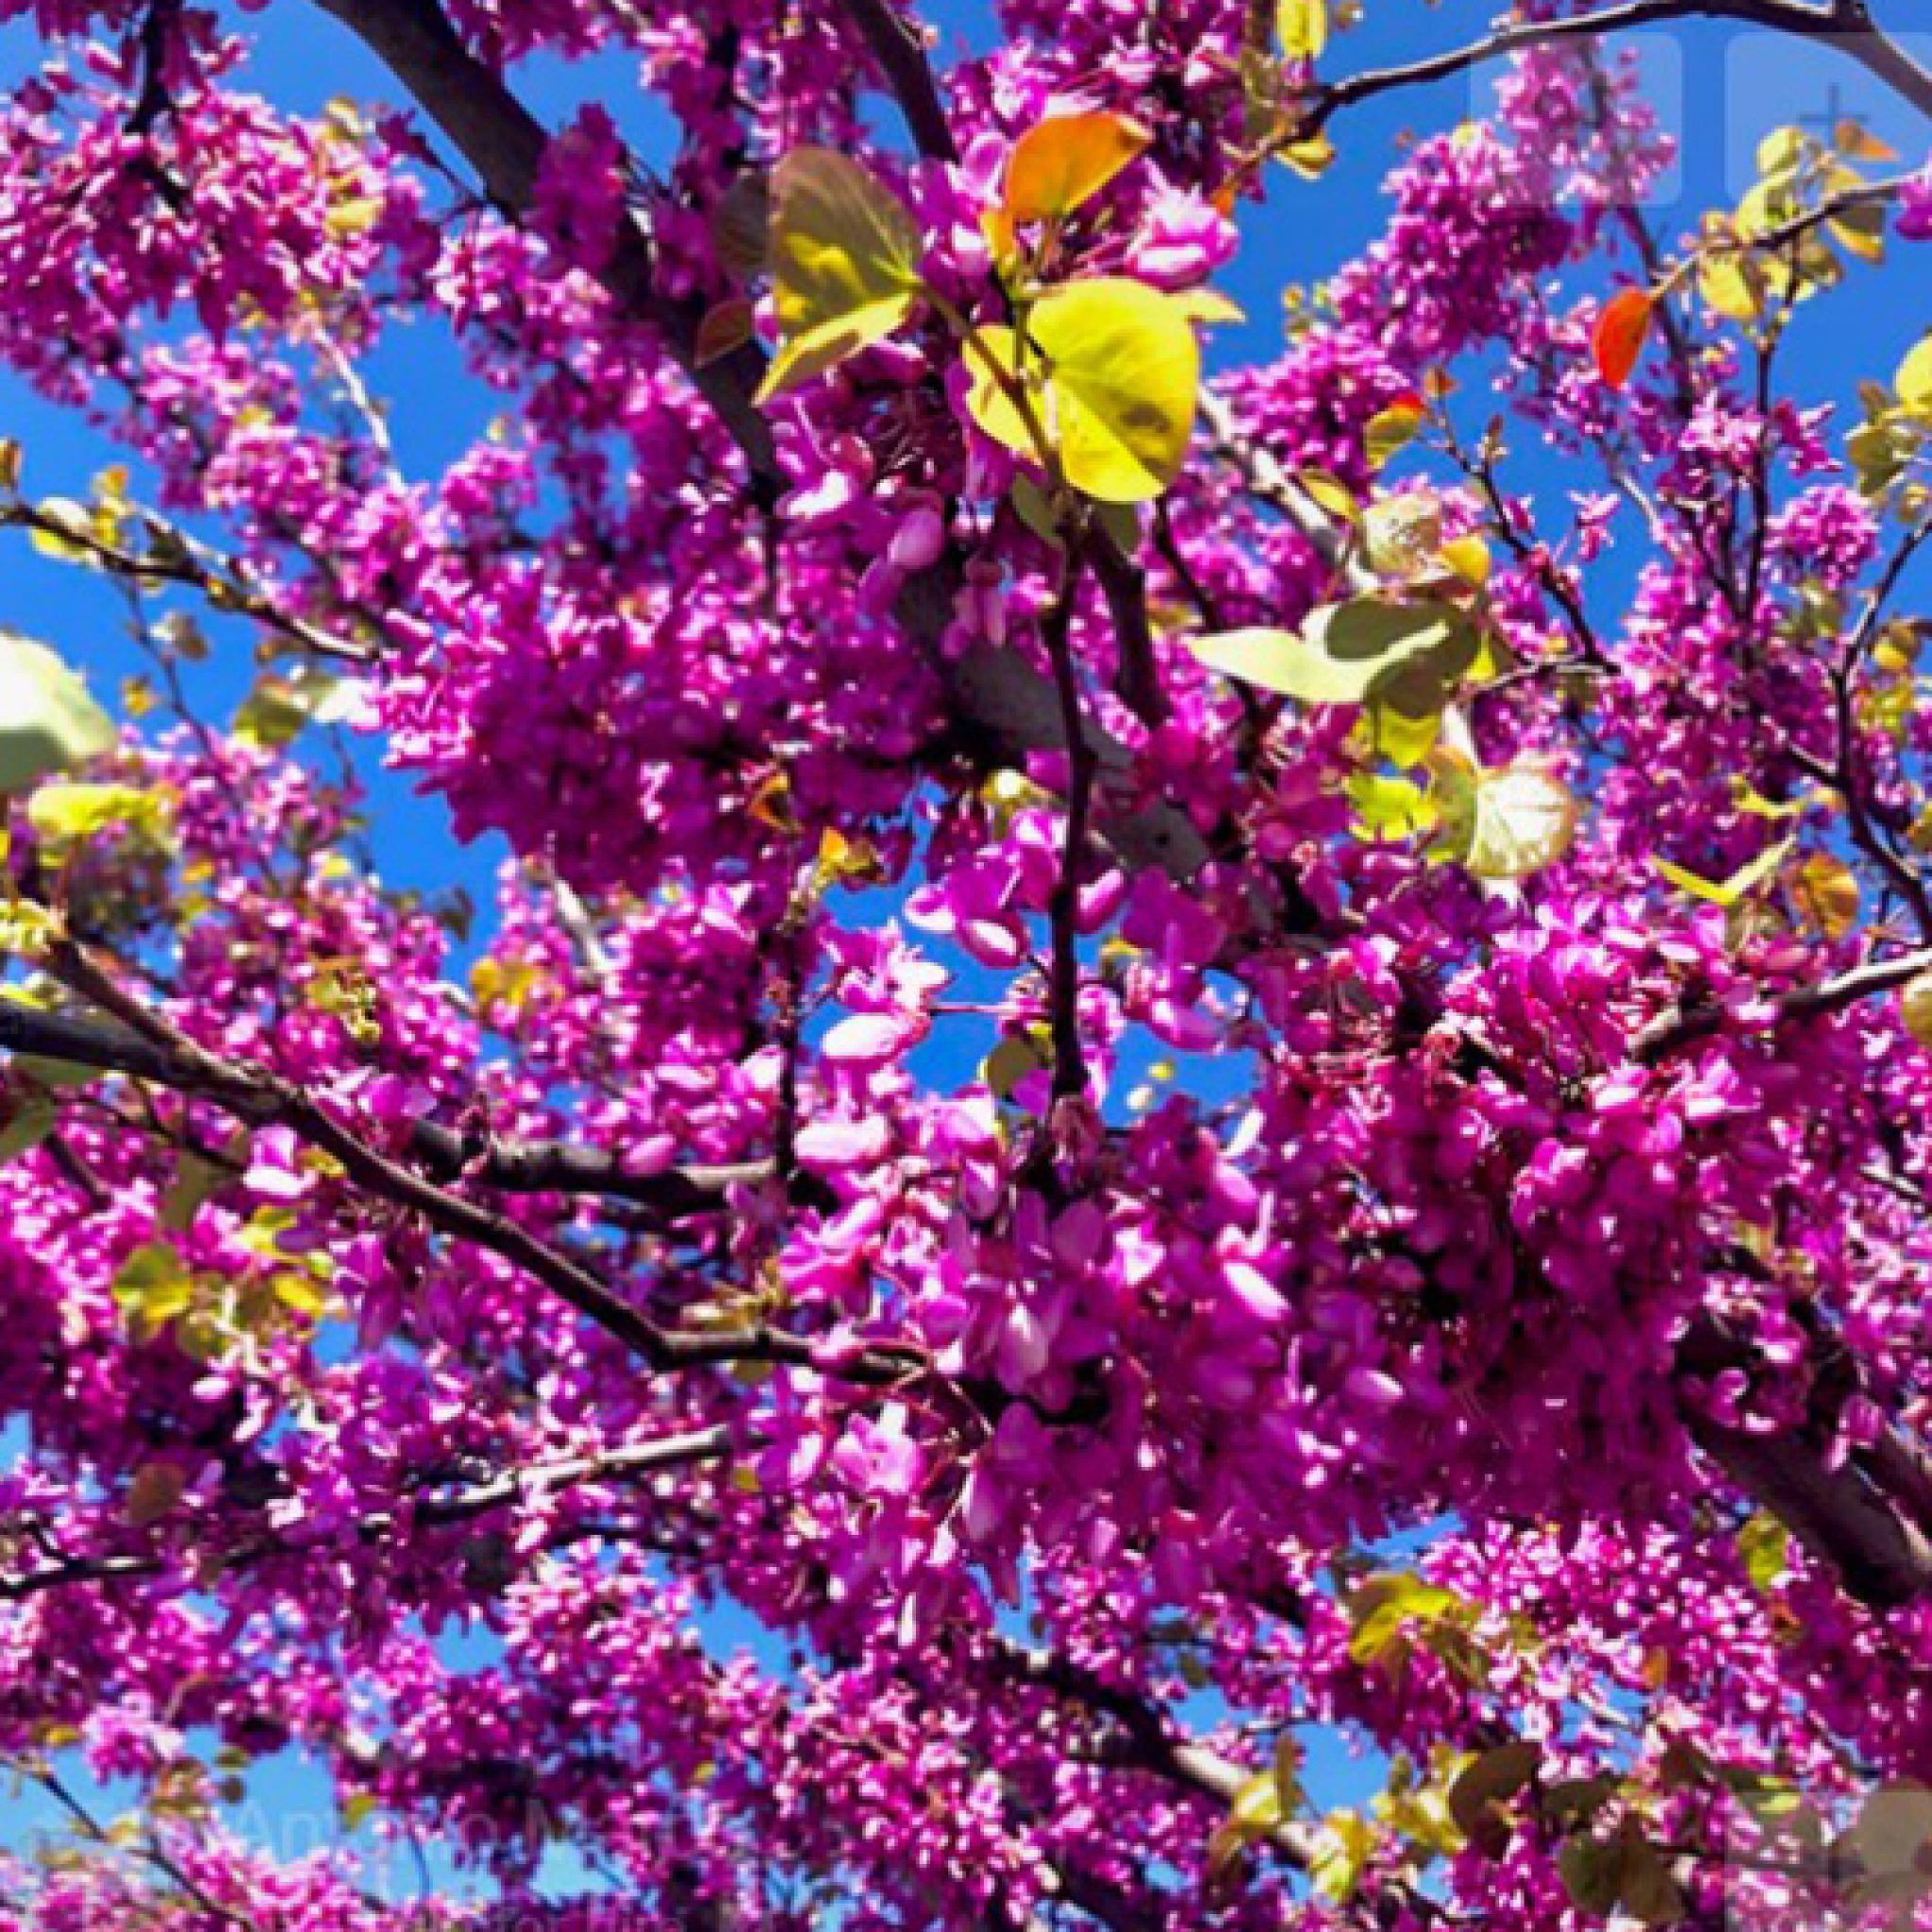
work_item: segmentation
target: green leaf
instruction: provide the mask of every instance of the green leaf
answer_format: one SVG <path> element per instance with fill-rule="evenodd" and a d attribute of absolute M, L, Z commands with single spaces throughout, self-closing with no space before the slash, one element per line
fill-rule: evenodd
<path fill-rule="evenodd" d="M 45 1140 L 57 1124 L 58 1109 L 46 1100 L 25 1100 L 13 1108 L 0 1132 L 0 1161 L 12 1160 Z"/>
<path fill-rule="evenodd" d="M 1541 1758 L 1541 1747 L 1534 1743 L 1519 1740 L 1481 1753 L 1462 1770 L 1449 1789 L 1447 1800 L 1449 1813 L 1463 1835 L 1488 1857 L 1498 1857 L 1506 1851 L 1514 1829 L 1502 1807 L 1518 1795 L 1533 1777 Z"/>
<path fill-rule="evenodd" d="M 1051 1044 L 1035 1035 L 1043 1028 L 1023 1034 L 1008 1035 L 996 1045 L 982 1066 L 982 1076 L 991 1091 L 1001 1101 L 1011 1102 L 1020 1084 L 1030 1074 L 1050 1069 L 1053 1063 Z"/>
<path fill-rule="evenodd" d="M 1619 1874 L 1619 1900 L 1624 1910 L 1642 1924 L 1655 1926 L 1674 1924 L 1684 1917 L 1688 1905 L 1661 1853 L 1649 1841 L 1626 1827 Z"/>
<path fill-rule="evenodd" d="M 1375 697 L 1409 718 L 1427 716 L 1430 694 L 1445 697 L 1448 685 L 1474 662 L 1481 644 L 1474 621 L 1450 605 L 1367 596 L 1346 604 L 1319 607 L 1299 633 L 1261 628 L 1217 634 L 1191 642 L 1197 658 L 1221 674 L 1313 704 L 1362 704 Z"/>
<path fill-rule="evenodd" d="M 117 1303 L 129 1317 L 148 1327 L 159 1327 L 188 1312 L 194 1301 L 193 1281 L 177 1250 L 169 1242 L 152 1242 L 137 1248 L 127 1257 L 114 1277 L 113 1291 Z"/>
<path fill-rule="evenodd" d="M 1346 1603 L 1352 1628 L 1348 1648 L 1349 1658 L 1357 1664 L 1384 1663 L 1404 1638 L 1410 1624 L 1433 1624 L 1461 1609 L 1463 1601 L 1452 1591 L 1407 1573 L 1391 1572 L 1372 1575 L 1351 1593 Z"/>
<path fill-rule="evenodd" d="M 1025 457 L 1042 454 L 1011 391 L 1024 383 L 1038 423 L 1070 486 L 1099 501 L 1124 505 L 1159 496 L 1180 468 L 1191 437 L 1200 379 L 1200 349 L 1187 305 L 1175 296 L 1125 277 L 1102 277 L 1060 285 L 1042 296 L 1027 315 L 1027 341 L 1044 361 L 1021 360 L 1016 332 L 996 326 L 979 329 L 967 351 L 974 379 L 968 408 L 984 433 Z"/>
<path fill-rule="evenodd" d="M 158 1224 L 169 1233 L 186 1233 L 192 1226 L 201 1209 L 232 1176 L 223 1166 L 189 1152 L 181 1156 L 173 1180 L 159 1206 Z"/>
<path fill-rule="evenodd" d="M 900 327 L 910 315 L 920 293 L 918 228 L 902 202 L 858 163 L 830 149 L 808 146 L 795 148 L 780 161 L 771 183 L 770 250 L 776 314 L 784 341 L 755 398 L 760 403 L 790 391 Z"/>
<path fill-rule="evenodd" d="M 1874 1790 L 1865 1799 L 1848 1836 L 1849 1846 L 1869 1876 L 1880 1879 L 1919 1873 L 1925 1855 L 1932 1850 L 1932 1791 L 1910 1786 L 1891 1786 Z"/>
<path fill-rule="evenodd" d="M 113 724 L 89 694 L 81 678 L 46 646 L 11 631 L 0 630 L 0 792 L 22 793 L 42 778 L 111 751 L 116 738 Z"/>
<path fill-rule="evenodd" d="M 1621 1890 L 1623 1858 L 1619 1844 L 1578 1836 L 1565 1843 L 1558 1856 L 1558 1873 L 1569 1898 L 1579 1910 L 1598 1917 L 1607 1914 L 1616 1907 Z"/>
<path fill-rule="evenodd" d="M 1590 1776 L 1560 1780 L 1542 1789 L 1540 1807 L 1544 1816 L 1558 1826 L 1573 1827 L 1590 1823 L 1623 1790 L 1622 1780 L 1611 1774 L 1597 1774 Z"/>

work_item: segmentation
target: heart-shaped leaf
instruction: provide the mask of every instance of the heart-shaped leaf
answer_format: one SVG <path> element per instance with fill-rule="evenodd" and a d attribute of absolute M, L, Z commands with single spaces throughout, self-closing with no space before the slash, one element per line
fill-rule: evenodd
<path fill-rule="evenodd" d="M 1194 641 L 1192 647 L 1200 661 L 1224 675 L 1313 704 L 1360 704 L 1374 700 L 1388 703 L 1409 718 L 1427 714 L 1411 708 L 1425 686 L 1445 696 L 1448 685 L 1474 662 L 1481 642 L 1473 621 L 1452 606 L 1428 602 L 1407 603 L 1374 596 L 1316 608 L 1299 632 L 1259 628 L 1218 634 Z"/>
<path fill-rule="evenodd" d="M 782 344 L 759 389 L 758 401 L 784 393 L 900 327 L 911 313 L 920 293 L 918 228 L 905 204 L 859 165 L 832 150 L 810 146 L 794 149 L 780 161 L 772 180 L 770 258 Z"/>
<path fill-rule="evenodd" d="M 1097 111 L 1050 117 L 1019 138 L 1008 161 L 1005 191 L 1005 211 L 1010 222 L 1021 223 L 1066 215 L 1100 191 L 1148 146 L 1150 136 L 1145 128 L 1119 114 Z"/>
<path fill-rule="evenodd" d="M 1028 355 L 1021 361 L 1016 332 L 995 326 L 979 329 L 967 352 L 974 377 L 968 407 L 984 433 L 1025 456 L 1039 456 L 1032 430 L 1012 396 L 1024 385 L 1040 426 L 1068 482 L 1088 496 L 1109 503 L 1135 503 L 1158 496 L 1178 471 L 1191 439 L 1200 379 L 1200 352 L 1187 301 L 1128 278 L 1105 277 L 1065 284 L 1041 296 L 1027 319 Z"/>
<path fill-rule="evenodd" d="M 15 633 L 0 630 L 0 792 L 21 793 L 45 775 L 69 769 L 112 749 L 116 740 L 113 724 L 89 694 L 81 678 L 46 646 Z"/>

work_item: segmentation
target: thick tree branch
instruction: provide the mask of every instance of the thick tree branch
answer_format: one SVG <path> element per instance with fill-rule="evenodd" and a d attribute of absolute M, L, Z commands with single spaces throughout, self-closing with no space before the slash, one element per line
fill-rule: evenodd
<path fill-rule="evenodd" d="M 531 208 L 550 136 L 496 72 L 471 54 L 435 0 L 315 0 L 371 48 L 474 169 L 492 200 L 509 216 L 522 221 Z M 636 224 L 621 223 L 615 249 L 601 279 L 625 310 L 655 327 L 743 453 L 755 479 L 769 491 L 781 481 L 768 421 L 750 402 L 762 372 L 763 356 L 748 345 L 700 368 L 694 352 L 704 311 L 699 303 L 665 297 L 657 288 L 651 246 Z"/>
<path fill-rule="evenodd" d="M 1849 1594 L 1875 1609 L 1894 1607 L 1932 1592 L 1932 1542 L 1917 1516 L 1925 1487 L 1924 1454 L 1890 1427 L 1881 1432 L 1871 1455 L 1833 1461 L 1826 1449 L 1845 1399 L 1858 1389 L 1857 1368 L 1838 1338 L 1821 1328 L 1813 1337 L 1809 1419 L 1804 1427 L 1759 1431 L 1718 1423 L 1693 1407 L 1687 1408 L 1686 1424 L 1699 1447 L 1742 1492 L 1778 1519 L 1807 1550 L 1833 1570 Z M 1726 1371 L 1750 1371 L 1754 1361 L 1748 1344 L 1707 1313 L 1695 1319 L 1677 1348 L 1677 1365 L 1684 1374 L 1707 1379 Z"/>
<path fill-rule="evenodd" d="M 1049 1003 L 1054 1053 L 1053 1094 L 1057 1100 L 1080 1097 L 1088 1089 L 1088 1074 L 1082 1050 L 1079 1011 L 1080 972 L 1077 916 L 1081 868 L 1086 857 L 1089 811 L 1093 789 L 1094 760 L 1087 743 L 1078 675 L 1072 650 L 1070 627 L 1085 558 L 1076 546 L 1068 555 L 1063 581 L 1042 628 L 1062 711 L 1069 759 L 1066 815 L 1059 872 L 1048 902 L 1053 951 Z"/>
<path fill-rule="evenodd" d="M 1932 1591 L 1932 1546 L 1915 1524 L 1903 1518 L 1851 1463 L 1832 1467 L 1824 1456 L 1786 1433 L 1761 1434 L 1727 1427 L 1702 1417 L 1690 1417 L 1688 1424 L 1694 1441 L 1738 1489 L 1777 1518 L 1807 1549 L 1834 1572 L 1848 1593 L 1873 1608 L 1885 1608 L 1907 1603 Z"/>

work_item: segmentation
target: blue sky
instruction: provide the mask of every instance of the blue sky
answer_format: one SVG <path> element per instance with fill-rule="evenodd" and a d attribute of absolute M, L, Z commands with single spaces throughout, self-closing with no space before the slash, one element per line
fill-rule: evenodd
<path fill-rule="evenodd" d="M 1662 115 L 1685 143 L 1674 198 L 1650 212 L 1667 237 L 1692 226 L 1701 209 L 1732 202 L 1749 183 L 1756 141 L 1773 126 L 1802 117 L 1855 112 L 1909 160 L 1924 154 L 1928 130 L 1847 61 L 1773 36 L 1707 23 L 1641 36 L 1645 74 Z M 1480 108 L 1491 82 L 1486 73 L 1374 102 L 1336 124 L 1341 160 L 1318 189 L 1278 173 L 1267 206 L 1243 212 L 1244 252 L 1223 280 L 1250 319 L 1217 337 L 1214 354 L 1222 364 L 1270 358 L 1278 349 L 1282 285 L 1319 278 L 1347 258 L 1376 222 L 1378 186 L 1405 130 L 1432 131 Z M 1932 318 L 1932 245 L 1898 250 L 1884 270 L 1858 270 L 1852 290 L 1812 305 L 1796 325 L 1787 362 L 1787 388 L 1807 400 L 1848 402 L 1860 376 L 1886 376 Z M 123 637 L 119 599 L 85 573 L 44 559 L 17 539 L 6 546 L 0 622 L 45 638 L 88 670 L 105 697 L 138 662 Z M 393 434 L 406 473 L 429 475 L 479 429 L 489 406 L 453 368 L 434 334 L 421 330 L 386 348 L 370 372 L 372 388 L 393 402 Z M 261 40 L 252 82 L 283 107 L 313 110 L 334 96 L 391 100 L 390 81 L 351 36 L 314 8 L 282 3 L 248 23 Z M 375 793 L 377 851 L 389 878 L 424 887 L 463 884 L 487 907 L 500 846 L 457 847 L 437 807 L 364 758 Z M 1399 61 L 1471 36 L 1491 9 L 1466 1 L 1368 0 L 1368 25 L 1337 40 L 1326 63 L 1338 73 Z M 115 456 L 74 421 L 0 375 L 0 432 L 25 441 L 30 488 L 38 493 L 85 494 L 89 477 Z M 579 68 L 541 62 L 521 76 L 520 91 L 553 125 L 588 98 L 607 101 L 648 157 L 664 140 L 625 63 L 603 60 Z M 327 1815 L 316 1779 L 291 1767 L 257 1774 L 248 1816 Z M 986 46 L 992 27 L 982 0 L 944 0 L 927 8 L 948 48 Z M 1309 1763 L 1310 1787 L 1325 1800 L 1356 1795 L 1368 1774 L 1332 1743 L 1318 1745 Z M 1519 481 L 1559 506 L 1564 490 L 1587 483 L 1543 454 L 1519 453 Z M 37 56 L 30 32 L 17 22 L 0 31 L 0 79 L 16 76 Z M 742 1619 L 720 1616 L 708 1632 L 721 1650 L 756 1638 Z M 48 1809 L 30 1799 L 11 1811 L 0 1838 L 45 1824 Z M 241 680 L 219 665 L 208 678 L 211 700 L 230 704 Z M 566 1889 L 585 1877 L 566 1857 L 552 1874 Z M 1879 3 L 1880 16 L 1903 22 L 1907 5 Z"/>

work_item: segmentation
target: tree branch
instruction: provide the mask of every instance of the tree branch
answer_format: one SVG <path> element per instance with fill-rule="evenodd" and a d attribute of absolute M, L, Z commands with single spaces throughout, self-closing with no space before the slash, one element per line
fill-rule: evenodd
<path fill-rule="evenodd" d="M 1869 997 L 1896 989 L 1932 968 L 1932 947 L 1855 968 L 1812 986 L 1794 989 L 1775 998 L 1774 1004 L 1776 1021 L 1798 1020 L 1836 1011 Z M 1718 1003 L 1681 1007 L 1661 1016 L 1638 1034 L 1631 1046 L 1632 1058 L 1641 1064 L 1654 1065 L 1676 1052 L 1719 1031 L 1730 1017 L 1729 1010 Z"/>
<path fill-rule="evenodd" d="M 511 1469 L 475 1484 L 416 1503 L 410 1513 L 417 1527 L 449 1527 L 554 1491 L 608 1480 L 632 1481 L 725 1456 L 745 1441 L 727 1426 L 718 1425 L 578 1457 Z M 168 1562 L 159 1557 L 125 1555 L 93 1558 L 76 1557 L 15 1576 L 0 1576 L 0 1601 L 19 1601 L 55 1589 L 85 1584 L 134 1580 L 162 1574 Z M 334 1547 L 334 1538 L 308 1545 L 279 1539 L 265 1539 L 220 1556 L 223 1569 L 247 1568 L 278 1557 L 297 1557 Z M 369 1543 L 392 1541 L 398 1523 L 398 1511 L 384 1510 L 363 1517 L 354 1530 L 358 1541 Z"/>
<path fill-rule="evenodd" d="M 959 157 L 917 25 L 895 10 L 890 0 L 842 0 L 842 5 L 891 87 L 923 156 L 948 163 L 956 163 Z"/>
<path fill-rule="evenodd" d="M 131 996 L 79 945 L 64 938 L 52 945 L 47 965 L 57 977 L 187 1072 L 195 1083 L 190 1090 L 244 1121 L 275 1121 L 338 1160 L 349 1179 L 375 1198 L 418 1215 L 443 1234 L 498 1256 L 535 1279 L 659 1373 L 750 1360 L 817 1369 L 819 1350 L 811 1340 L 760 1324 L 746 1329 L 711 1332 L 665 1329 L 620 1296 L 598 1272 L 498 1212 L 434 1183 L 349 1130 L 305 1091 L 267 1069 L 214 1056 Z M 924 1364 L 921 1352 L 874 1346 L 840 1364 L 837 1373 L 844 1380 L 874 1386 L 896 1385 Z"/>
<path fill-rule="evenodd" d="M 1049 1000 L 1054 1054 L 1053 1093 L 1057 1100 L 1078 1097 L 1087 1091 L 1088 1076 L 1081 1043 L 1079 1007 L 1080 974 L 1077 924 L 1080 867 L 1085 859 L 1089 811 L 1094 778 L 1094 759 L 1087 742 L 1078 677 L 1071 648 L 1070 632 L 1074 605 L 1083 572 L 1084 554 L 1076 544 L 1069 550 L 1055 604 L 1042 622 L 1042 632 L 1060 701 L 1069 762 L 1066 814 L 1059 870 L 1048 901 L 1053 953 Z"/>
<path fill-rule="evenodd" d="M 314 0 L 357 35 L 392 73 L 478 175 L 491 198 L 512 219 L 528 216 L 550 136 L 493 70 L 471 54 L 435 0 Z M 621 222 L 612 258 L 600 278 L 624 309 L 654 327 L 741 450 L 756 481 L 768 497 L 782 481 L 768 421 L 751 401 L 762 373 L 764 357 L 750 344 L 699 367 L 695 351 L 705 308 L 698 302 L 666 297 L 657 290 L 651 246 L 633 220 Z"/>
<path fill-rule="evenodd" d="M 1625 0 L 1597 12 L 1548 20 L 1513 22 L 1482 40 L 1404 65 L 1364 72 L 1335 82 L 1322 90 L 1300 132 L 1311 135 L 1341 110 L 1390 92 L 1449 78 L 1498 58 L 1541 45 L 1626 31 L 1660 23 L 1697 17 L 1739 22 L 1836 45 L 1925 114 L 1932 115 L 1932 75 L 1880 29 L 1861 0 L 1835 0 L 1835 4 L 1812 4 L 1812 0 Z"/>
<path fill-rule="evenodd" d="M 650 1174 L 627 1172 L 614 1154 L 564 1141 L 510 1140 L 467 1134 L 421 1119 L 408 1127 L 408 1150 L 440 1183 L 465 1178 L 499 1192 L 600 1196 L 640 1205 L 671 1221 L 725 1208 L 732 1188 L 760 1185 L 774 1174 L 771 1161 L 683 1166 Z M 242 1119 L 270 1117 L 272 1108 L 258 1087 L 240 1075 L 225 1085 L 206 1060 L 192 1061 L 131 1029 L 0 1000 L 0 1052 L 42 1058 L 124 1074 L 212 1101 Z"/>
<path fill-rule="evenodd" d="M 1191 1739 L 1174 1737 L 1159 1708 L 1137 1693 L 1114 1687 L 1094 1673 L 1054 1653 L 995 1638 L 994 1661 L 1015 1680 L 1040 1686 L 1119 1724 L 1124 1748 L 1123 1760 L 1227 1807 L 1253 1774 Z M 1307 1872 L 1316 1864 L 1320 1849 L 1316 1833 L 1303 1822 L 1284 1819 L 1261 1834 L 1263 1841 L 1295 1870 Z M 1382 1878 L 1382 1891 L 1425 1924 L 1441 1921 L 1441 1907 L 1401 1878 Z"/>

